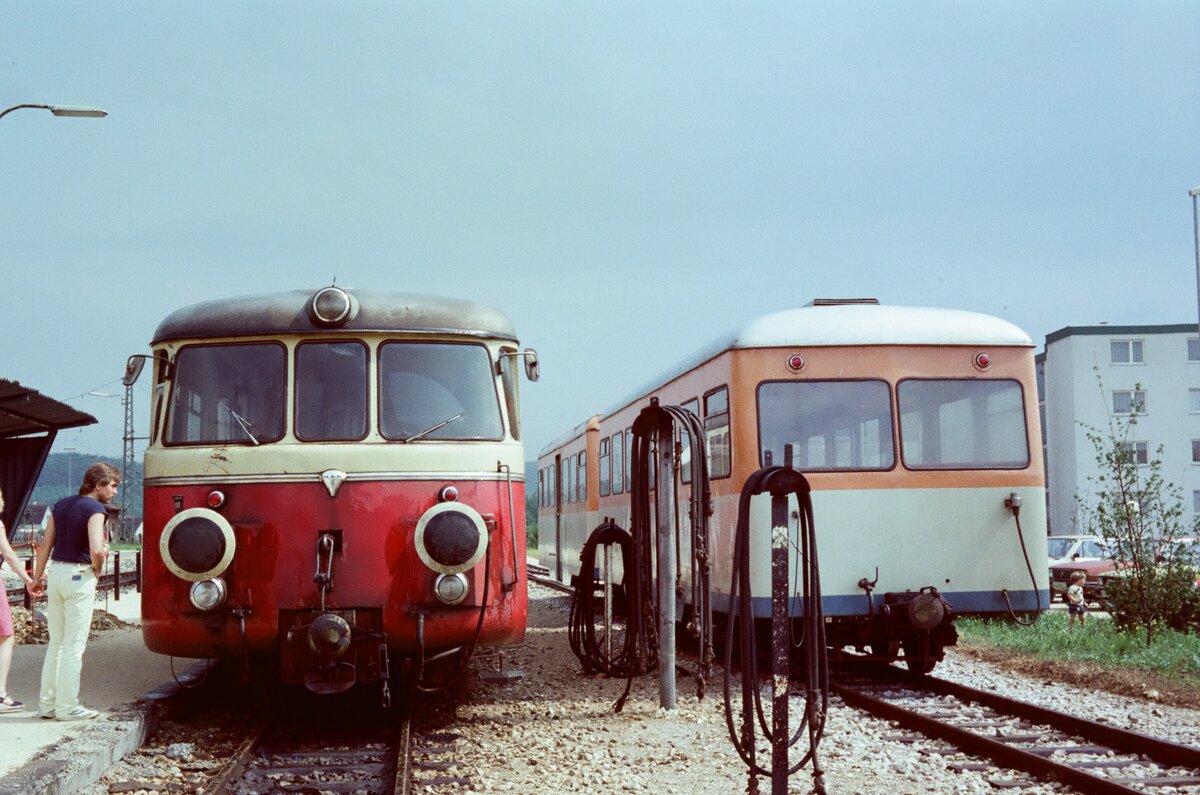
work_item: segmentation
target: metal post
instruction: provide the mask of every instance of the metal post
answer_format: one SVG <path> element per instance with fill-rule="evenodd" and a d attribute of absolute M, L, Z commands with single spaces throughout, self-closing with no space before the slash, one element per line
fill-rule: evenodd
<path fill-rule="evenodd" d="M 604 544 L 604 620 L 605 642 L 605 655 L 607 659 L 612 660 L 612 599 L 611 544 Z"/>
<path fill-rule="evenodd" d="M 113 552 L 114 562 L 114 578 L 113 583 L 114 601 L 119 601 L 120 597 L 120 576 L 121 572 L 120 559 L 120 549 Z"/>
<path fill-rule="evenodd" d="M 27 588 L 24 595 L 24 606 L 26 610 L 32 611 L 32 596 Z M 25 569 L 27 574 L 32 578 L 32 574 L 34 567 L 34 559 L 32 556 L 25 562 Z"/>
<path fill-rule="evenodd" d="M 790 641 L 788 607 L 789 557 L 789 514 L 787 493 L 771 493 L 771 578 L 773 703 L 772 708 L 772 795 L 788 795 L 788 743 L 789 737 L 788 702 Z M 791 450 L 789 445 L 785 450 L 785 466 L 791 467 Z"/>
<path fill-rule="evenodd" d="M 676 600 L 675 561 L 675 546 L 671 538 L 674 525 L 674 506 L 673 435 L 669 424 L 659 428 L 657 436 L 658 449 L 657 506 L 657 587 L 658 609 L 658 661 L 660 685 L 660 706 L 667 709 L 676 709 L 675 655 L 676 649 L 675 616 Z"/>
<path fill-rule="evenodd" d="M 140 550 L 136 552 L 135 563 L 136 587 L 136 592 L 140 594 L 142 591 L 142 569 L 141 562 L 142 554 Z"/>

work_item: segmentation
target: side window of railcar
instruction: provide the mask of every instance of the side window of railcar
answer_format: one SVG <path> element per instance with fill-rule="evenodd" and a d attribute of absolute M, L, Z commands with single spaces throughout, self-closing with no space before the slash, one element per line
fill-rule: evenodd
<path fill-rule="evenodd" d="M 915 469 L 940 469 L 1025 468 L 1029 462 L 1023 395 L 1020 383 L 1013 380 L 942 379 L 938 380 L 909 379 L 900 382 L 897 388 L 902 456 L 905 466 Z"/>
<path fill-rule="evenodd" d="M 624 433 L 625 447 L 625 478 L 626 489 L 632 491 L 632 486 L 631 472 L 632 466 L 633 435 L 631 428 L 627 428 Z"/>
<path fill-rule="evenodd" d="M 517 361 L 523 362 L 524 358 L 513 355 L 501 355 L 500 360 L 500 367 L 504 397 L 513 439 L 520 440 L 521 436 L 520 398 L 519 385 L 520 381 Z M 515 349 L 502 349 L 502 353 L 516 353 Z"/>
<path fill-rule="evenodd" d="M 458 440 L 501 440 L 504 434 L 489 351 L 481 345 L 445 343 L 387 342 L 379 349 L 380 430 L 384 438 L 403 441 L 422 439 Z"/>
<path fill-rule="evenodd" d="M 624 458 L 624 436 L 620 431 L 611 437 L 612 463 L 612 493 L 615 494 L 621 493 L 624 489 L 624 473 L 625 469 Z"/>
<path fill-rule="evenodd" d="M 274 343 L 231 345 L 198 345 L 183 348 L 176 357 L 174 382 L 168 413 L 165 441 L 167 445 L 206 444 L 251 444 L 276 441 L 283 436 L 284 429 L 287 359 L 286 348 Z"/>
<path fill-rule="evenodd" d="M 801 471 L 830 470 L 886 470 L 895 465 L 890 392 L 886 382 L 877 380 L 857 381 L 806 381 L 762 382 L 758 388 L 760 459 L 763 465 L 784 465 L 786 446 L 791 446 L 794 466 Z"/>
<path fill-rule="evenodd" d="M 358 440 L 366 437 L 368 420 L 367 387 L 367 347 L 360 342 L 347 341 L 343 342 L 309 342 L 299 345 L 296 352 L 295 397 L 295 433 L 298 438 L 308 441 Z"/>
<path fill-rule="evenodd" d="M 731 474 L 730 425 L 728 391 L 727 387 L 721 387 L 705 395 L 705 406 L 704 423 L 708 456 L 709 474 L 711 478 L 727 477 Z"/>
<path fill-rule="evenodd" d="M 680 444 L 680 456 L 679 464 L 682 483 L 691 483 L 691 451 L 689 438 L 683 430 L 679 429 L 676 434 Z M 693 398 L 681 404 L 681 408 L 699 416 L 699 399 Z"/>
<path fill-rule="evenodd" d="M 586 454 L 586 450 L 580 452 L 577 457 L 576 498 L 578 502 L 585 502 L 587 494 Z"/>
<path fill-rule="evenodd" d="M 607 496 L 610 494 L 611 482 L 611 471 L 610 466 L 611 462 L 610 447 L 609 439 L 605 438 L 600 440 L 599 451 L 599 492 L 600 496 Z"/>

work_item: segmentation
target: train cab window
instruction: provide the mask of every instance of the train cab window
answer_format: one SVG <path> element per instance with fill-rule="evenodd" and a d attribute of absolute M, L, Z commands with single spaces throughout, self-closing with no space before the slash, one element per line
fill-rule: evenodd
<path fill-rule="evenodd" d="M 359 342 L 307 342 L 297 346 L 295 380 L 295 435 L 303 441 L 359 440 L 366 436 L 368 426 L 367 347 Z"/>
<path fill-rule="evenodd" d="M 520 394 L 519 387 L 520 382 L 519 369 L 525 361 L 524 357 L 516 355 L 516 349 L 504 348 L 500 357 L 499 362 L 505 404 L 512 436 L 514 440 L 521 440 Z"/>
<path fill-rule="evenodd" d="M 679 443 L 679 469 L 682 483 L 691 483 L 691 453 L 689 436 L 681 429 L 676 429 L 676 438 Z M 694 398 L 682 403 L 680 407 L 699 417 L 699 401 Z"/>
<path fill-rule="evenodd" d="M 622 433 L 618 432 L 611 437 L 612 463 L 612 494 L 620 494 L 624 489 L 624 473 L 625 469 L 624 458 L 624 437 Z"/>
<path fill-rule="evenodd" d="M 610 443 L 609 439 L 605 438 L 600 440 L 599 453 L 599 492 L 600 496 L 609 496 L 611 487 L 611 464 Z"/>
<path fill-rule="evenodd" d="M 944 379 L 938 380 L 909 379 L 900 382 L 897 389 L 902 457 L 905 466 L 914 469 L 984 469 L 1023 468 L 1030 464 L 1022 387 L 1016 380 Z"/>
<path fill-rule="evenodd" d="M 380 433 L 387 439 L 403 441 L 430 440 L 499 440 L 505 437 L 489 351 L 481 345 L 446 343 L 388 342 L 379 347 Z"/>
<path fill-rule="evenodd" d="M 784 465 L 786 447 L 791 446 L 794 467 L 802 471 L 831 470 L 886 470 L 894 466 L 895 460 L 889 387 L 885 381 L 865 380 L 861 381 L 805 381 L 763 382 L 758 389 L 760 459 L 763 465 Z"/>
<path fill-rule="evenodd" d="M 705 395 L 704 400 L 705 405 L 704 420 L 709 474 L 711 478 L 728 477 L 731 473 L 730 432 L 730 424 L 728 398 L 728 389 L 723 386 Z"/>
<path fill-rule="evenodd" d="M 233 444 L 253 445 L 280 440 L 284 432 L 287 359 L 286 348 L 274 343 L 227 345 L 198 345 L 182 348 L 175 359 L 175 373 L 164 441 L 169 445 Z"/>

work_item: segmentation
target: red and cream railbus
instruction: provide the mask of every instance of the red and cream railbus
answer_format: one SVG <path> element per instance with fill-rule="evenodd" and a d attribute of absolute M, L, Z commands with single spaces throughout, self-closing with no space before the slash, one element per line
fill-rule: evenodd
<path fill-rule="evenodd" d="M 987 315 L 942 309 L 883 306 L 867 301 L 822 301 L 755 319 L 653 382 L 608 413 L 596 415 L 542 450 L 539 459 L 539 560 L 564 581 L 578 575 L 580 550 L 590 531 L 608 516 L 628 528 L 631 425 L 652 398 L 691 409 L 704 423 L 715 513 L 710 521 L 713 605 L 720 612 L 727 604 L 739 494 L 747 478 L 762 466 L 784 464 L 787 449 L 812 486 L 824 611 L 831 645 L 853 645 L 891 658 L 903 647 L 913 666 L 928 670 L 955 639 L 951 615 L 1025 612 L 1048 606 L 1047 570 L 1027 563 L 1042 560 L 1046 542 L 1045 493 L 1032 339 L 1012 324 Z M 755 616 L 770 616 L 769 496 L 752 500 L 751 581 Z M 687 565 L 680 593 L 690 593 Z M 690 555 L 683 537 L 681 555 Z"/>
<path fill-rule="evenodd" d="M 418 680 L 426 664 L 439 659 L 463 663 L 476 646 L 521 642 L 526 618 L 524 475 L 518 384 L 522 362 L 530 379 L 537 375 L 536 354 L 519 351 L 512 323 L 497 309 L 463 301 L 417 295 L 328 287 L 202 303 L 176 311 L 160 323 L 151 342 L 152 356 L 132 357 L 127 382 L 136 379 L 139 361 L 153 362 L 153 414 L 145 465 L 143 634 L 148 648 L 162 654 L 198 658 L 246 658 L 262 661 L 286 684 L 303 684 L 315 692 L 339 692 L 359 683 L 384 682 L 407 674 Z"/>

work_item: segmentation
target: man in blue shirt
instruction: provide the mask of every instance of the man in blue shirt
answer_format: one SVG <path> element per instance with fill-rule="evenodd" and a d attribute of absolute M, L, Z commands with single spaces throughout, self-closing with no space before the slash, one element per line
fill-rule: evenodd
<path fill-rule="evenodd" d="M 82 705 L 78 699 L 81 678 L 82 658 L 89 632 L 98 578 L 103 569 L 108 552 L 105 529 L 106 507 L 116 496 L 120 480 L 120 472 L 110 464 L 96 463 L 87 469 L 78 495 L 62 499 L 55 504 L 37 555 L 34 580 L 41 583 L 48 560 L 53 560 L 46 588 L 49 639 L 41 677 L 40 717 L 69 721 L 94 719 L 99 713 Z"/>

